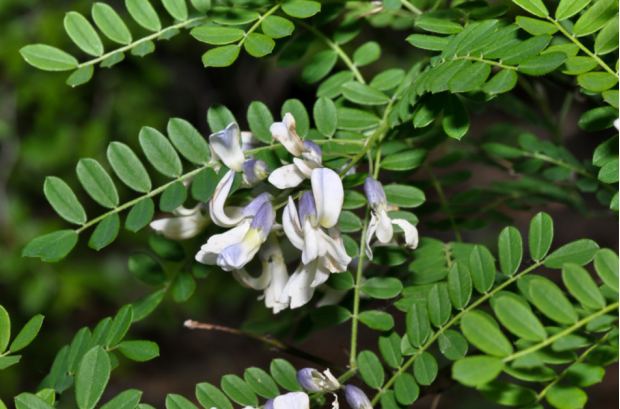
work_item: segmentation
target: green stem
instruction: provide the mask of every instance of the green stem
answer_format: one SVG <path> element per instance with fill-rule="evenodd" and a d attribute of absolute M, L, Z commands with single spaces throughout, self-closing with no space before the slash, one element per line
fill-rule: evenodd
<path fill-rule="evenodd" d="M 143 200 L 147 198 L 153 197 L 163 192 L 171 185 L 177 182 L 182 182 L 190 179 L 205 169 L 216 165 L 219 163 L 209 163 L 183 175 L 151 191 L 146 194 L 115 208 L 108 212 L 103 214 L 96 218 L 91 220 L 84 224 L 79 228 L 74 231 L 78 234 L 101 221 L 112 214 L 118 213 L 131 207 Z M 330 142 L 336 141 L 337 143 L 346 144 L 363 145 L 365 141 L 342 139 L 337 139 L 335 140 L 320 140 L 314 141 L 319 145 Z M 273 150 L 278 148 L 282 145 L 276 144 L 249 150 L 244 152 L 246 156 L 253 155 L 261 151 L 268 150 Z"/>
<path fill-rule="evenodd" d="M 365 218 L 361 235 L 360 242 L 358 262 L 354 288 L 354 299 L 352 319 L 351 344 L 350 351 L 350 361 L 349 365 L 351 369 L 357 369 L 357 345 L 359 321 L 358 318 L 359 314 L 360 302 L 361 280 L 362 280 L 365 255 L 366 239 L 366 233 L 368 228 L 370 211 L 370 205 L 367 205 L 365 214 Z"/>
<path fill-rule="evenodd" d="M 334 42 L 319 30 L 315 27 L 307 23 L 302 20 L 295 19 L 294 21 L 298 24 L 304 27 L 313 33 L 317 37 L 321 40 L 336 53 L 347 66 L 354 75 L 357 80 L 358 81 L 363 84 L 366 84 L 366 82 L 358 68 L 344 51 L 338 44 Z"/>
<path fill-rule="evenodd" d="M 458 242 L 462 242 L 462 238 L 461 233 L 459 229 L 451 209 L 440 182 L 439 182 L 431 168 L 428 164 L 423 164 L 424 168 L 430 176 L 432 183 L 440 199 L 442 208 L 448 217 L 453 231 L 456 239 Z"/>
<path fill-rule="evenodd" d="M 198 21 L 206 20 L 208 16 L 202 16 L 191 19 L 182 22 L 175 25 L 170 26 L 160 30 L 146 37 L 140 39 L 125 46 L 118 48 L 92 60 L 79 64 L 78 67 L 79 68 L 96 64 L 117 53 L 122 53 L 128 51 L 132 49 L 140 44 L 156 39 L 166 32 L 173 30 L 181 29 L 189 25 Z"/>
<path fill-rule="evenodd" d="M 412 4 L 407 0 L 401 0 L 402 5 L 418 16 L 422 15 L 423 13 L 422 11 Z"/>
<path fill-rule="evenodd" d="M 376 140 L 381 137 L 383 133 L 387 131 L 389 127 L 387 123 L 387 118 L 392 108 L 395 101 L 393 97 L 385 108 L 384 114 L 378 129 L 367 139 L 364 146 L 355 156 L 344 169 L 339 173 L 343 179 L 347 172 L 361 160 L 372 147 Z"/>
<path fill-rule="evenodd" d="M 603 187 L 611 191 L 616 191 L 611 185 L 606 184 L 598 179 L 596 175 L 592 174 L 585 170 L 575 166 L 571 164 L 540 153 L 532 153 L 526 152 L 523 156 L 540 159 L 549 163 L 562 167 L 566 168 L 582 176 L 596 181 Z"/>
<path fill-rule="evenodd" d="M 582 319 L 571 326 L 546 339 L 542 342 L 525 349 L 512 354 L 504 358 L 503 362 L 507 363 L 521 357 L 537 351 L 552 344 L 557 340 L 576 331 L 587 324 L 594 319 L 619 308 L 619 302 L 611 304 L 603 309 L 589 316 Z"/>
<path fill-rule="evenodd" d="M 507 65 L 493 61 L 482 58 L 470 56 L 457 56 L 459 57 L 454 57 L 453 60 L 464 59 L 485 63 L 489 65 L 500 67 L 504 69 L 508 69 L 518 71 L 518 67 L 512 66 Z"/>
<path fill-rule="evenodd" d="M 412 366 L 416 358 L 428 349 L 442 334 L 456 323 L 466 314 L 488 300 L 497 293 L 518 280 L 525 275 L 542 265 L 542 261 L 540 261 L 518 274 L 513 276 L 503 283 L 499 285 L 490 292 L 485 294 L 473 303 L 456 315 L 447 323 L 443 327 L 439 328 L 435 334 L 402 366 L 398 369 L 381 390 L 379 390 L 372 400 L 372 404 L 374 405 L 378 403 L 381 397 L 381 395 L 391 388 L 399 376 Z"/>
<path fill-rule="evenodd" d="M 596 61 L 599 65 L 602 68 L 611 74 L 618 78 L 618 73 L 611 68 L 599 57 L 594 53 L 593 53 L 586 47 L 576 38 L 565 30 L 563 26 L 556 20 L 547 15 L 547 19 L 556 26 L 563 35 L 575 44 L 584 52 Z"/>
<path fill-rule="evenodd" d="M 569 370 L 572 366 L 580 363 L 584 361 L 587 357 L 593 350 L 607 341 L 609 334 L 608 333 L 604 336 L 592 346 L 589 348 L 574 362 L 561 373 L 540 392 L 537 396 L 536 403 L 539 403 L 546 395 L 549 390 L 563 379 L 567 375 Z"/>
<path fill-rule="evenodd" d="M 241 47 L 244 43 L 249 35 L 255 31 L 262 23 L 265 19 L 274 13 L 281 7 L 281 3 L 279 3 L 274 6 L 258 19 L 254 25 L 247 31 L 237 45 L 239 47 Z"/>

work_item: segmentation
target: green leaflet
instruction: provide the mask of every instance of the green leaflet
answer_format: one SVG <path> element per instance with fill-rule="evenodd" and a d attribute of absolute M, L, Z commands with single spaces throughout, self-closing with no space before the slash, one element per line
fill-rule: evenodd
<path fill-rule="evenodd" d="M 372 351 L 361 351 L 357 357 L 358 367 L 361 377 L 368 386 L 374 389 L 379 389 L 383 385 L 385 376 L 383 368 L 377 356 Z"/>
<path fill-rule="evenodd" d="M 587 35 L 597 31 L 603 27 L 607 22 L 618 14 L 618 2 L 614 0 L 601 0 L 596 2 L 578 19 L 573 28 L 573 33 L 578 37 Z"/>
<path fill-rule="evenodd" d="M 380 91 L 369 86 L 355 81 L 351 81 L 342 85 L 342 90 L 344 97 L 353 102 L 363 105 L 382 105 L 389 102 L 389 97 Z"/>
<path fill-rule="evenodd" d="M 563 246 L 555 251 L 546 258 L 544 265 L 549 268 L 553 268 L 560 269 L 566 263 L 575 263 L 580 265 L 584 265 L 590 262 L 594 257 L 599 248 L 597 244 L 591 240 L 586 239 L 582 239 Z"/>
<path fill-rule="evenodd" d="M 44 320 L 44 316 L 39 314 L 31 318 L 17 334 L 14 339 L 9 348 L 12 353 L 18 352 L 28 346 L 34 339 L 38 334 Z M 5 349 L 1 346 L 0 344 L 0 349 Z M 9 327 L 4 329 L 10 329 Z M 7 330 L 7 336 L 9 333 Z"/>
<path fill-rule="evenodd" d="M 99 250 L 113 242 L 117 237 L 120 227 L 120 218 L 118 213 L 112 213 L 97 224 L 97 226 L 91 236 L 89 242 L 89 247 Z"/>
<path fill-rule="evenodd" d="M 66 14 L 64 21 L 64 26 L 69 36 L 78 47 L 87 54 L 97 57 L 102 55 L 104 51 L 103 45 L 97 33 L 89 21 L 82 15 L 76 12 L 70 12 Z"/>
<path fill-rule="evenodd" d="M 495 261 L 489 250 L 483 246 L 475 246 L 469 257 L 469 268 L 473 281 L 474 286 L 478 292 L 485 293 L 489 291 L 493 285 L 495 278 L 496 269 L 495 268 Z"/>
<path fill-rule="evenodd" d="M 236 60 L 239 55 L 240 49 L 237 45 L 228 45 L 226 46 L 218 47 L 210 50 L 205 53 L 202 57 L 202 62 L 205 67 L 225 67 L 229 66 Z"/>
<path fill-rule="evenodd" d="M 169 140 L 156 129 L 148 127 L 143 127 L 140 132 L 139 137 L 140 144 L 148 160 L 160 173 L 171 178 L 178 178 L 183 172 L 182 165 L 179 157 Z"/>
<path fill-rule="evenodd" d="M 336 131 L 337 125 L 337 110 L 336 106 L 332 100 L 321 96 L 316 102 L 313 109 L 313 118 L 317 129 L 324 135 L 328 137 L 332 137 Z"/>
<path fill-rule="evenodd" d="M 263 57 L 271 53 L 275 45 L 274 40 L 267 36 L 262 34 L 256 33 L 250 33 L 246 38 L 244 44 L 245 49 L 248 53 L 254 57 L 258 58 Z"/>
<path fill-rule="evenodd" d="M 144 166 L 135 153 L 125 144 L 118 142 L 112 142 L 109 146 L 107 152 L 108 159 L 113 169 L 122 182 L 132 189 L 139 192 L 144 193 L 148 192 L 152 187 L 150 178 Z"/>
<path fill-rule="evenodd" d="M 205 408 L 216 407 L 223 409 L 233 409 L 233 407 L 229 400 L 224 393 L 220 391 L 217 387 L 208 383 L 204 382 L 196 385 L 196 389 L 195 393 L 198 400 Z"/>
<path fill-rule="evenodd" d="M 506 227 L 500 234 L 498 244 L 499 260 L 501 269 L 504 274 L 511 276 L 517 272 L 520 266 L 523 255 L 523 248 L 521 235 L 517 229 L 513 227 Z"/>
<path fill-rule="evenodd" d="M 85 223 L 87 219 L 85 211 L 70 187 L 61 179 L 56 177 L 49 177 L 45 179 L 44 190 L 44 194 L 56 212 L 64 219 L 72 223 L 80 225 Z"/>
<path fill-rule="evenodd" d="M 378 43 L 371 41 L 366 43 L 361 46 L 354 52 L 353 57 L 353 62 L 358 66 L 362 66 L 367 65 L 378 60 L 381 54 L 381 49 Z"/>
<path fill-rule="evenodd" d="M 132 42 L 132 37 L 128 28 L 115 10 L 105 3 L 94 3 L 92 9 L 92 16 L 98 28 L 110 39 L 115 42 L 122 44 L 128 44 Z"/>
<path fill-rule="evenodd" d="M 485 353 L 492 356 L 503 357 L 510 355 L 513 351 L 513 346 L 499 328 L 496 323 L 491 321 L 491 318 L 478 311 L 474 311 L 465 315 L 461 321 L 461 326 L 463 333 L 469 342 Z"/>
<path fill-rule="evenodd" d="M 542 18 L 544 18 L 549 15 L 547 8 L 541 0 L 513 0 L 513 2 L 521 7 L 530 13 Z"/>
<path fill-rule="evenodd" d="M 84 355 L 75 375 L 75 388 L 76 400 L 80 409 L 91 409 L 95 407 L 102 395 L 109 379 L 111 370 L 110 360 L 107 354 L 101 346 L 95 346 Z"/>
<path fill-rule="evenodd" d="M 529 296 L 536 307 L 545 315 L 556 322 L 567 325 L 574 324 L 578 318 L 577 314 L 572 305 L 559 288 L 550 281 L 541 277 L 536 277 L 530 281 L 529 288 Z"/>
<path fill-rule="evenodd" d="M 105 207 L 112 208 L 118 206 L 119 202 L 118 194 L 115 186 L 111 178 L 99 162 L 93 159 L 81 159 L 78 163 L 76 170 L 78 178 L 86 191 L 96 202 Z"/>
<path fill-rule="evenodd" d="M 514 334 L 523 339 L 536 342 L 541 342 L 548 336 L 543 326 L 528 306 L 521 302 L 510 296 L 499 296 L 493 306 L 494 311 L 502 325 Z"/>
<path fill-rule="evenodd" d="M 542 260 L 550 249 L 554 234 L 553 225 L 553 221 L 549 215 L 543 212 L 539 213 L 531 220 L 529 234 L 529 242 L 530 256 L 536 261 Z"/>
<path fill-rule="evenodd" d="M 149 0 L 125 0 L 125 4 L 132 18 L 141 26 L 150 31 L 157 31 L 161 30 L 161 23 L 158 16 Z"/>
<path fill-rule="evenodd" d="M 558 21 L 564 20 L 576 14 L 588 5 L 592 0 L 561 0 L 559 4 L 555 14 Z"/>
<path fill-rule="evenodd" d="M 22 252 L 22 256 L 27 257 L 39 257 L 44 261 L 53 262 L 58 261 L 65 257 L 73 248 L 77 244 L 78 238 L 78 234 L 72 230 L 61 230 L 41 236 L 34 239 L 26 245 Z"/>
<path fill-rule="evenodd" d="M 583 268 L 576 264 L 569 263 L 563 265 L 562 274 L 563 281 L 570 293 L 586 308 L 595 310 L 599 310 L 605 307 L 606 305 L 605 299 L 589 273 Z"/>
<path fill-rule="evenodd" d="M 455 380 L 467 386 L 474 387 L 485 385 L 497 377 L 501 372 L 504 366 L 502 360 L 498 358 L 486 356 L 476 356 L 462 359 L 456 362 L 452 368 L 452 375 Z"/>
<path fill-rule="evenodd" d="M 168 12 L 171 16 L 177 20 L 183 21 L 188 18 L 188 11 L 187 6 L 185 0 L 162 0 L 164 7 Z"/>
<path fill-rule="evenodd" d="M 198 40 L 209 44 L 218 45 L 223 45 L 232 43 L 238 41 L 244 37 L 244 31 L 238 28 L 211 26 L 200 26 L 191 30 L 191 35 Z"/>

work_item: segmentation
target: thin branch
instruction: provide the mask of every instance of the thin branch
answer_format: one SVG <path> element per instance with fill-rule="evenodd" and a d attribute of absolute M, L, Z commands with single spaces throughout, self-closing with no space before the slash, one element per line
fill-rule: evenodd
<path fill-rule="evenodd" d="M 540 402 L 546 395 L 551 388 L 558 383 L 564 378 L 566 377 L 571 367 L 584 361 L 591 352 L 598 347 L 607 341 L 610 333 L 607 333 L 593 345 L 589 348 L 574 362 L 561 373 L 542 390 L 537 396 L 536 403 Z"/>
<path fill-rule="evenodd" d="M 171 185 L 177 182 L 182 182 L 191 179 L 203 170 L 214 166 L 219 163 L 210 163 L 195 169 L 151 191 L 146 194 L 126 203 L 123 204 L 87 222 L 74 231 L 78 234 L 101 221 L 112 214 L 118 213 L 131 207 L 143 200 L 147 198 L 153 197 L 163 192 Z M 344 144 L 364 145 L 365 141 L 356 140 L 338 139 L 336 140 L 320 140 L 314 141 L 319 145 L 324 143 L 333 142 Z M 278 149 L 281 145 L 276 144 L 249 150 L 244 152 L 245 156 L 253 155 L 261 151 Z"/>
<path fill-rule="evenodd" d="M 352 327 L 350 355 L 350 361 L 349 366 L 353 369 L 357 369 L 357 345 L 359 321 L 360 295 L 363 274 L 366 242 L 366 233 L 368 228 L 370 212 L 370 203 L 366 207 L 364 223 L 360 239 L 358 262 L 354 288 L 354 301 L 352 319 Z"/>
<path fill-rule="evenodd" d="M 407 0 L 401 0 L 402 5 L 409 10 L 418 16 L 422 15 L 423 13 L 422 11 L 412 4 Z"/>
<path fill-rule="evenodd" d="M 465 59 L 484 63 L 490 65 L 500 67 L 504 69 L 506 69 L 518 71 L 518 67 L 514 66 L 511 66 L 500 63 L 482 58 L 470 56 L 458 56 L 453 58 L 453 60 Z"/>
<path fill-rule="evenodd" d="M 539 261 L 526 269 L 520 273 L 513 276 L 509 279 L 481 297 L 466 308 L 456 315 L 447 323 L 443 327 L 439 328 L 435 334 L 403 365 L 398 369 L 377 394 L 373 397 L 372 402 L 373 406 L 378 403 L 382 395 L 392 387 L 398 377 L 413 365 L 415 359 L 431 347 L 443 333 L 457 323 L 463 316 L 491 298 L 497 293 L 518 280 L 525 275 L 533 271 L 537 268 L 542 265 L 543 261 Z"/>
<path fill-rule="evenodd" d="M 265 19 L 274 13 L 281 7 L 281 3 L 279 3 L 274 6 L 258 19 L 254 25 L 247 31 L 237 45 L 239 47 L 241 47 L 244 43 L 249 35 L 253 33 L 262 23 Z"/>
<path fill-rule="evenodd" d="M 125 46 L 118 48 L 92 60 L 87 61 L 78 65 L 77 68 L 80 68 L 96 64 L 117 53 L 122 53 L 130 50 L 134 48 L 140 44 L 156 39 L 165 33 L 169 31 L 176 30 L 184 28 L 189 25 L 199 21 L 206 20 L 208 16 L 203 16 L 190 19 L 182 22 L 165 28 L 154 33 L 148 36 L 142 38 Z"/>
<path fill-rule="evenodd" d="M 249 338 L 254 339 L 272 346 L 277 350 L 306 360 L 328 368 L 332 368 L 341 372 L 345 372 L 348 370 L 321 358 L 301 350 L 269 336 L 261 335 L 238 329 L 213 324 L 203 323 L 192 320 L 186 320 L 183 325 L 192 330 L 197 329 L 222 332 L 242 336 Z"/>
<path fill-rule="evenodd" d="M 296 23 L 304 27 L 310 31 L 318 38 L 321 40 L 336 53 L 347 66 L 354 75 L 357 80 L 362 84 L 366 84 L 365 80 L 358 68 L 344 51 L 338 44 L 334 42 L 319 30 L 315 27 L 309 24 L 302 20 L 294 19 Z"/>
<path fill-rule="evenodd" d="M 551 17 L 547 15 L 547 19 L 556 26 L 563 35 L 575 44 L 584 52 L 596 61 L 599 65 L 603 69 L 617 78 L 619 77 L 618 73 L 612 69 L 599 57 L 594 53 L 593 53 L 578 40 L 575 36 L 570 34 L 566 30 L 558 21 Z"/>
<path fill-rule="evenodd" d="M 599 311 L 576 322 L 576 323 L 560 332 L 546 339 L 542 342 L 526 349 L 519 351 L 508 356 L 503 359 L 503 362 L 507 363 L 521 357 L 537 351 L 545 347 L 550 345 L 557 340 L 576 331 L 587 324 L 594 319 L 605 314 L 618 309 L 620 302 L 615 302 Z"/>

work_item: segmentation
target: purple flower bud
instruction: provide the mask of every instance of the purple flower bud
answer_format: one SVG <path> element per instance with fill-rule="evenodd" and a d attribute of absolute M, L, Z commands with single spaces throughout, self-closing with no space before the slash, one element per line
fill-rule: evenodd
<path fill-rule="evenodd" d="M 321 374 L 316 370 L 312 368 L 305 368 L 297 371 L 297 379 L 301 386 L 306 390 L 310 392 L 319 392 L 323 390 L 318 384 L 318 380 L 314 377 Z"/>
<path fill-rule="evenodd" d="M 244 208 L 242 213 L 244 217 L 254 217 L 262 206 L 264 204 L 270 202 L 270 198 L 271 198 L 269 194 L 265 192 L 259 195 L 254 199 Z"/>
<path fill-rule="evenodd" d="M 306 150 L 307 151 L 301 155 L 306 159 L 309 159 L 317 163 L 322 164 L 322 151 L 320 147 L 314 142 L 310 140 L 303 141 L 303 145 Z"/>
<path fill-rule="evenodd" d="M 370 177 L 366 177 L 364 184 L 364 190 L 368 200 L 370 204 L 373 208 L 379 205 L 386 205 L 387 201 L 386 196 L 381 183 Z"/>
<path fill-rule="evenodd" d="M 272 228 L 276 218 L 276 214 L 270 202 L 266 201 L 259 209 L 254 218 L 252 222 L 250 227 L 261 230 L 264 238 L 266 238 L 270 232 Z"/>
<path fill-rule="evenodd" d="M 372 405 L 370 401 L 364 392 L 360 389 L 352 385 L 347 385 L 345 389 L 345 393 L 346 399 L 352 409 L 372 409 Z"/>
<path fill-rule="evenodd" d="M 267 163 L 262 160 L 258 159 L 253 159 L 243 162 L 242 169 L 245 176 L 250 185 L 254 186 L 268 177 L 270 173 Z"/>
<path fill-rule="evenodd" d="M 306 217 L 310 217 L 312 221 L 316 216 L 317 212 L 314 195 L 313 195 L 312 191 L 308 191 L 303 194 L 299 200 L 299 215 L 301 223 L 303 224 L 306 218 Z"/>
<path fill-rule="evenodd" d="M 269 399 L 266 403 L 264 407 L 264 409 L 274 409 L 274 399 Z"/>

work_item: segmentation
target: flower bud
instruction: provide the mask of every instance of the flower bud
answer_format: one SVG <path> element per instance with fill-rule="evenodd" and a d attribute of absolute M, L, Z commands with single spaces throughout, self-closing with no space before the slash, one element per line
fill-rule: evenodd
<path fill-rule="evenodd" d="M 317 392 L 334 391 L 340 389 L 340 384 L 336 378 L 331 373 L 329 369 L 325 370 L 323 374 L 317 370 L 312 368 L 304 368 L 297 372 L 297 378 L 302 387 L 308 391 L 313 392 Z"/>
<path fill-rule="evenodd" d="M 360 389 L 352 385 L 347 385 L 345 389 L 345 393 L 346 399 L 352 409 L 372 409 L 372 405 L 370 401 L 364 392 Z"/>
<path fill-rule="evenodd" d="M 364 190 L 368 200 L 371 206 L 374 209 L 381 206 L 387 206 L 387 201 L 385 193 L 382 184 L 378 181 L 370 177 L 367 177 L 364 183 Z"/>
<path fill-rule="evenodd" d="M 242 168 L 244 175 L 244 182 L 249 186 L 254 186 L 269 177 L 270 173 L 270 169 L 265 161 L 257 159 L 252 159 L 244 162 Z"/>

